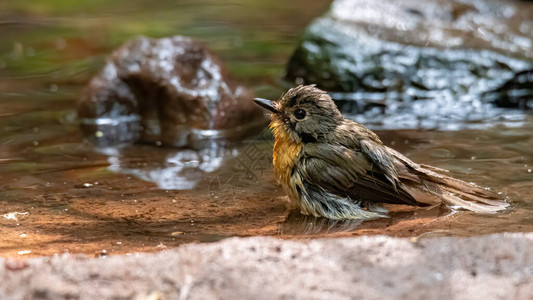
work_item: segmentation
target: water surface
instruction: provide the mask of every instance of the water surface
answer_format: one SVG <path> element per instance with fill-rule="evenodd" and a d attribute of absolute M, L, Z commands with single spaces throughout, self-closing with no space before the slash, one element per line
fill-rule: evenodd
<path fill-rule="evenodd" d="M 445 124 L 415 123 L 393 124 L 384 120 L 379 124 L 371 124 L 386 143 L 416 161 L 451 170 L 451 175 L 506 193 L 512 206 L 508 212 L 495 215 L 478 215 L 468 212 L 451 212 L 442 206 L 425 209 L 390 205 L 390 218 L 361 223 L 338 223 L 307 217 L 289 209 L 283 192 L 275 181 L 271 165 L 272 138 L 266 133 L 238 144 L 224 145 L 215 144 L 200 152 L 145 145 L 136 145 L 120 149 L 96 149 L 84 142 L 76 123 L 75 102 L 83 87 L 102 65 L 106 55 L 123 42 L 139 34 L 158 37 L 182 34 L 200 39 L 224 59 L 237 78 L 253 88 L 260 97 L 277 97 L 285 87 L 281 79 L 284 66 L 306 24 L 326 10 L 330 1 L 236 1 L 220 5 L 217 1 L 148 1 L 77 1 L 77 5 L 57 0 L 22 5 L 14 1 L 0 3 L 0 196 L 0 256 L 47 255 L 66 252 L 99 255 L 159 250 L 189 242 L 210 242 L 233 236 L 267 235 L 288 238 L 308 238 L 384 234 L 409 237 L 445 235 L 468 236 L 497 232 L 533 231 L 533 134 L 533 118 L 515 110 L 492 113 L 490 120 L 471 122 L 451 121 Z"/>

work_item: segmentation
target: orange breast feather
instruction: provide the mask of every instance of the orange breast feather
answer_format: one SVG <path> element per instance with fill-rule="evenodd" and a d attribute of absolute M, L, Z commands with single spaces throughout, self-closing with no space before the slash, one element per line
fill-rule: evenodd
<path fill-rule="evenodd" d="M 273 162 L 276 175 L 277 179 L 283 184 L 288 184 L 291 172 L 297 158 L 301 151 L 302 147 L 302 143 L 297 143 L 293 141 L 289 138 L 288 134 L 279 128 L 275 128 L 278 130 L 274 130 L 275 140 L 273 152 Z"/>

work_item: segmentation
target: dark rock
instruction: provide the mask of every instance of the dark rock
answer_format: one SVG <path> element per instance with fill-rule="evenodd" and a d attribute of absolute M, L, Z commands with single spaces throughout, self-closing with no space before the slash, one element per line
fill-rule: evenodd
<path fill-rule="evenodd" d="M 504 84 L 496 89 L 483 94 L 482 98 L 495 103 L 497 106 L 511 108 L 517 107 L 521 109 L 532 109 L 533 107 L 533 89 L 532 85 L 533 81 L 533 70 L 526 70 L 518 73 Z"/>
<path fill-rule="evenodd" d="M 335 0 L 332 5 L 330 12 L 314 21 L 307 29 L 289 63 L 287 71 L 287 79 L 300 83 L 316 83 L 319 87 L 332 92 L 332 96 L 348 111 L 361 112 L 375 105 L 386 107 L 414 104 L 412 100 L 430 100 L 439 104 L 432 110 L 415 111 L 415 115 L 432 114 L 467 114 L 472 112 L 472 107 L 483 105 L 482 96 L 491 91 L 497 105 L 517 107 L 519 103 L 530 100 L 533 89 L 533 80 L 531 76 L 521 76 L 522 72 L 533 69 L 533 4 L 524 2 L 493 0 L 440 1 L 402 0 L 377 1 L 369 0 Z M 512 86 L 507 82 L 519 77 L 526 82 L 520 81 L 522 93 L 516 97 L 506 89 Z M 508 101 L 498 99 L 498 95 L 508 97 Z M 458 109 L 456 103 L 468 103 Z"/>
<path fill-rule="evenodd" d="M 155 39 L 140 37 L 128 42 L 110 55 L 102 71 L 92 79 L 78 103 L 78 114 L 82 128 L 87 138 L 101 146 L 108 146 L 138 142 L 155 142 L 178 147 L 187 146 L 200 147 L 204 141 L 216 138 L 238 138 L 262 128 L 266 122 L 265 114 L 250 100 L 254 97 L 248 90 L 233 80 L 219 59 L 208 51 L 202 44 L 185 37 L 176 36 L 171 38 Z"/>

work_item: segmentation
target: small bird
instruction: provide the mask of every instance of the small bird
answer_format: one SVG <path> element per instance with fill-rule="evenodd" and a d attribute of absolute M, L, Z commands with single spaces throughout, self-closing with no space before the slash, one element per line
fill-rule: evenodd
<path fill-rule="evenodd" d="M 300 86 L 288 90 L 277 102 L 255 97 L 254 101 L 271 112 L 271 128 L 275 138 L 273 153 L 273 163 L 276 176 L 292 203 L 299 207 L 303 214 L 337 220 L 352 219 L 371 219 L 386 216 L 387 210 L 379 205 L 383 203 L 404 204 L 419 206 L 435 205 L 443 202 L 448 205 L 481 213 L 495 213 L 509 206 L 500 196 L 479 186 L 459 180 L 443 174 L 446 170 L 422 164 L 417 164 L 395 150 L 384 145 L 376 134 L 362 125 L 344 118 L 328 94 L 312 85 Z"/>

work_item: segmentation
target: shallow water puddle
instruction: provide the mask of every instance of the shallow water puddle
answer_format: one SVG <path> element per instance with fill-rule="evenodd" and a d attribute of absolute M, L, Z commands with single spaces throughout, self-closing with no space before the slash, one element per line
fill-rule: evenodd
<path fill-rule="evenodd" d="M 446 132 L 405 130 L 379 132 L 385 142 L 417 161 L 449 169 L 454 176 L 507 193 L 513 206 L 510 211 L 495 215 L 478 215 L 468 212 L 451 212 L 444 207 L 414 208 L 403 206 L 389 206 L 390 218 L 364 222 L 336 222 L 304 216 L 288 207 L 283 193 L 275 181 L 271 165 L 271 141 L 266 138 L 258 138 L 216 153 L 213 159 L 190 150 L 178 150 L 145 145 L 138 145 L 119 150 L 94 152 L 92 148 L 79 142 L 76 146 L 58 141 L 58 145 L 65 144 L 63 150 L 56 146 L 54 151 L 46 151 L 47 146 L 38 146 L 19 152 L 31 167 L 17 169 L 17 162 L 0 165 L 3 185 L 0 201 L 4 218 L 0 218 L 0 256 L 34 256 L 68 252 L 101 255 L 160 250 L 191 242 L 210 242 L 233 236 L 265 235 L 286 238 L 316 238 L 384 234 L 406 237 L 445 235 L 467 236 L 506 231 L 533 231 L 532 213 L 533 205 L 530 193 L 533 187 L 532 160 L 533 139 L 529 133 L 533 124 L 529 118 L 525 126 L 511 129 L 495 127 L 486 131 L 468 131 Z M 190 189 L 180 190 L 168 189 L 181 182 L 188 182 Z"/>

